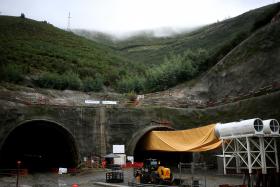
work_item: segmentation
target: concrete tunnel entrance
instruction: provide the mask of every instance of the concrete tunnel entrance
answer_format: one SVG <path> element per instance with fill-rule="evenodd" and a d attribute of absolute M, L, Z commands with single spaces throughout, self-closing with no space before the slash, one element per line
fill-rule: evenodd
<path fill-rule="evenodd" d="M 0 155 L 0 163 L 1 167 L 6 168 L 16 168 L 16 161 L 20 160 L 22 164 L 21 165 L 22 168 L 26 168 L 30 171 L 48 171 L 52 168 L 64 167 L 68 168 L 71 167 L 75 167 L 78 163 L 79 158 L 77 148 L 73 137 L 70 132 L 60 125 L 54 122 L 47 121 L 41 120 L 34 120 L 22 124 L 17 127 L 9 134 L 4 143 L 1 150 Z"/>
<path fill-rule="evenodd" d="M 188 163 L 192 162 L 193 156 L 193 154 L 189 152 L 172 152 L 158 151 L 154 151 L 146 150 L 145 148 L 144 141 L 148 133 L 154 130 L 161 131 L 166 131 L 175 130 L 168 127 L 164 127 L 160 126 L 161 127 L 155 127 L 143 132 L 136 144 L 135 148 L 134 149 L 134 160 L 137 162 L 143 162 L 145 159 L 152 158 L 160 160 L 161 164 L 165 166 L 172 167 L 177 167 L 180 161 L 181 162 Z"/>

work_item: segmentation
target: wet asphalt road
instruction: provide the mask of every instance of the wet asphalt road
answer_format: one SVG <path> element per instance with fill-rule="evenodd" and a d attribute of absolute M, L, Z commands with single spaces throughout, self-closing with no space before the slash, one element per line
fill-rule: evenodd
<path fill-rule="evenodd" d="M 101 169 L 87 169 L 89 170 L 84 170 L 79 173 L 74 175 L 68 174 L 59 175 L 55 173 L 41 173 L 29 174 L 25 176 L 20 176 L 19 181 L 19 187 L 72 187 L 73 184 L 78 184 L 79 187 L 88 187 L 101 186 L 94 183 L 99 182 L 105 182 L 105 170 Z M 205 181 L 207 187 L 217 187 L 221 184 L 227 184 L 238 185 L 242 184 L 242 176 L 225 176 L 212 174 L 210 173 L 203 175 L 195 175 L 195 176 L 188 174 L 183 174 L 181 177 L 185 180 L 185 184 L 190 184 L 192 180 L 197 179 L 201 180 L 201 184 L 204 186 Z M 16 176 L 0 176 L 0 187 L 16 187 Z M 124 169 L 124 183 L 118 183 L 118 185 L 126 185 L 130 182 L 134 181 L 133 173 L 133 169 Z M 179 179 L 180 175 L 175 173 L 174 176 Z"/>
<path fill-rule="evenodd" d="M 83 171 L 80 173 L 74 175 L 72 174 L 65 174 L 59 175 L 55 173 L 41 173 L 29 174 L 25 176 L 20 176 L 19 181 L 19 186 L 22 187 L 72 187 L 73 184 L 77 184 L 81 187 L 89 187 L 98 186 L 93 183 L 96 182 L 105 182 L 105 175 L 104 170 L 98 169 L 94 169 L 96 170 L 89 170 Z M 16 185 L 16 176 L 12 176 L 6 177 L 1 176 L 0 179 L 0 187 L 15 187 Z"/>

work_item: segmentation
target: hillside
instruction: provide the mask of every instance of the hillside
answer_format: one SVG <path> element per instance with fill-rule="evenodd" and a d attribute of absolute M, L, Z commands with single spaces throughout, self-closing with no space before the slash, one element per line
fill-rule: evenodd
<path fill-rule="evenodd" d="M 189 82 L 182 84 L 163 92 L 153 93 L 145 95 L 145 100 L 142 101 L 141 105 L 148 105 L 152 103 L 154 105 L 163 105 L 173 107 L 203 107 L 208 106 L 208 101 L 215 102 L 215 105 L 221 105 L 241 100 L 245 100 L 252 97 L 265 96 L 273 96 L 273 93 L 280 90 L 280 36 L 280 11 L 271 22 L 253 34 L 247 39 L 237 46 L 220 61 L 202 76 Z"/>
<path fill-rule="evenodd" d="M 239 45 L 228 54 L 216 65 L 202 77 L 201 84 L 207 85 L 208 89 L 208 96 L 213 99 L 215 99 L 223 97 L 236 96 L 266 87 L 275 83 L 280 83 L 280 12 L 271 23 L 260 29 Z"/>
<path fill-rule="evenodd" d="M 146 93 L 166 90 L 186 81 L 194 80 L 203 75 L 217 64 L 222 59 L 229 55 L 233 49 L 240 45 L 243 41 L 253 36 L 269 24 L 280 8 L 280 2 L 248 12 L 236 17 L 209 25 L 188 33 L 159 38 L 151 37 L 148 33 L 132 37 L 125 40 L 117 41 L 110 40 L 110 36 L 100 33 L 95 33 L 95 37 L 91 37 L 90 33 L 84 32 L 90 40 L 57 28 L 46 22 L 40 22 L 24 18 L 16 17 L 0 16 L 0 71 L 1 81 L 11 82 L 33 87 L 53 88 L 63 90 L 67 89 L 87 91 L 100 91 L 104 88 L 118 92 L 129 92 Z M 212 90 L 218 89 L 212 84 L 211 88 L 203 86 L 203 89 Z M 257 45 L 258 40 L 251 40 L 252 46 Z M 252 56 L 257 55 L 258 51 L 251 51 Z M 241 63 L 246 57 L 238 59 Z"/>
<path fill-rule="evenodd" d="M 202 74 L 203 74 L 217 63 L 233 49 L 243 41 L 270 22 L 270 21 L 280 9 L 280 3 L 277 3 L 253 10 L 236 17 L 209 25 L 188 33 L 176 35 L 169 37 L 153 37 L 151 33 L 147 32 L 122 40 L 111 40 L 112 42 L 107 42 L 110 37 L 106 36 L 106 44 L 116 51 L 128 58 L 136 64 L 141 64 L 152 69 L 145 71 L 145 77 L 125 77 L 121 82 L 123 91 L 135 90 L 136 91 L 152 92 L 166 89 L 174 86 L 182 82 L 193 79 Z M 98 35 L 90 39 L 97 39 Z M 86 37 L 91 37 L 88 32 Z M 100 38 L 105 39 L 104 36 Z"/>
<path fill-rule="evenodd" d="M 239 16 L 222 21 L 199 28 L 193 31 L 175 35 L 168 37 L 154 37 L 152 32 L 143 32 L 123 40 L 116 40 L 109 44 L 110 35 L 99 35 L 94 32 L 91 36 L 90 32 L 85 32 L 84 36 L 100 42 L 106 38 L 107 44 L 119 51 L 125 56 L 129 58 L 133 61 L 143 63 L 148 66 L 158 65 L 162 63 L 165 56 L 169 54 L 182 54 L 189 49 L 197 49 L 202 48 L 207 50 L 211 54 L 213 54 L 213 58 L 217 61 L 220 59 L 235 46 L 252 34 L 255 31 L 269 22 L 274 15 L 280 10 L 280 3 L 277 3 L 249 11 Z M 80 35 L 84 35 L 81 32 Z"/>
<path fill-rule="evenodd" d="M 25 18 L 4 16 L 0 16 L 0 44 L 1 80 L 32 86 L 48 87 L 58 89 L 72 89 L 90 91 L 97 91 L 102 89 L 103 85 L 109 86 L 114 85 L 119 77 L 120 72 L 126 72 L 128 68 L 133 72 L 131 64 L 124 58 L 117 54 L 109 48 L 101 44 L 91 41 L 57 28 L 46 22 L 39 22 Z"/>

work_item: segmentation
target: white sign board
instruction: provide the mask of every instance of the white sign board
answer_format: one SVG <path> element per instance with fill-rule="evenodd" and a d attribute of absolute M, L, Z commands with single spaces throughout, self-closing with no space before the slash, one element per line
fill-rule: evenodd
<path fill-rule="evenodd" d="M 117 103 L 117 101 L 102 101 L 102 104 L 107 105 L 116 105 Z"/>
<path fill-rule="evenodd" d="M 127 160 L 133 164 L 134 162 L 134 156 L 127 156 Z"/>
<path fill-rule="evenodd" d="M 92 100 L 85 100 L 85 104 L 100 104 L 100 101 Z"/>
<path fill-rule="evenodd" d="M 144 95 L 137 95 L 137 100 L 144 99 Z"/>
<path fill-rule="evenodd" d="M 116 154 L 120 157 L 116 158 L 114 158 L 114 164 L 121 165 L 127 164 L 126 163 L 126 155 L 124 154 Z"/>
<path fill-rule="evenodd" d="M 59 168 L 58 174 L 66 174 L 67 172 L 67 168 Z"/>
<path fill-rule="evenodd" d="M 113 153 L 125 153 L 125 146 L 123 145 L 113 145 Z"/>

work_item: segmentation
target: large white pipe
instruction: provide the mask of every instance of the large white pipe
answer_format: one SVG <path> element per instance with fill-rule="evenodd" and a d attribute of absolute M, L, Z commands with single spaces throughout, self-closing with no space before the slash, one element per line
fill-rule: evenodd
<path fill-rule="evenodd" d="M 279 124 L 277 120 L 275 119 L 269 119 L 267 120 L 263 120 L 264 128 L 263 132 L 266 134 L 279 134 Z"/>
<path fill-rule="evenodd" d="M 215 128 L 216 135 L 219 137 L 226 137 L 240 135 L 260 134 L 263 134 L 263 130 L 264 126 L 262 120 L 258 118 L 254 118 L 254 119 L 243 120 L 238 122 L 234 122 L 222 124 L 223 123 L 218 123 Z"/>

